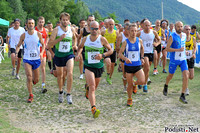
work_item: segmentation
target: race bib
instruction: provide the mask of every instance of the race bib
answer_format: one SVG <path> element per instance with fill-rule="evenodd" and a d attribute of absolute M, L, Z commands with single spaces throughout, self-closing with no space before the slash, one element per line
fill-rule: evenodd
<path fill-rule="evenodd" d="M 146 45 L 146 47 L 150 47 L 151 45 L 152 44 L 147 42 Z"/>
<path fill-rule="evenodd" d="M 60 42 L 59 45 L 59 50 L 57 51 L 65 53 L 70 51 L 70 42 Z"/>
<path fill-rule="evenodd" d="M 187 50 L 188 54 L 186 54 L 186 58 L 189 59 L 192 57 L 192 52 L 194 51 L 190 50 Z"/>
<path fill-rule="evenodd" d="M 184 60 L 185 60 L 185 51 L 181 51 L 183 52 L 175 52 L 175 60 L 181 60 L 179 61 Z"/>
<path fill-rule="evenodd" d="M 29 58 L 33 59 L 37 57 L 38 57 L 37 51 L 35 50 L 29 50 L 28 54 L 29 56 Z"/>
<path fill-rule="evenodd" d="M 93 64 L 101 62 L 99 61 L 101 60 L 96 60 L 95 58 L 97 54 L 100 54 L 100 52 L 88 52 L 88 64 Z"/>
<path fill-rule="evenodd" d="M 139 58 L 138 54 L 139 56 L 138 51 L 129 51 L 128 54 L 128 59 L 130 59 L 130 61 L 138 61 L 139 59 Z"/>

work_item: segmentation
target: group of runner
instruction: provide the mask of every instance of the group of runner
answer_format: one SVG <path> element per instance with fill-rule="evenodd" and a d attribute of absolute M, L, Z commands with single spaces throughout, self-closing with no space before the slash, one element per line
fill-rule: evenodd
<path fill-rule="evenodd" d="M 46 93 L 48 89 L 46 87 L 46 70 L 46 58 L 47 58 L 50 71 L 57 79 L 59 91 L 58 98 L 59 103 L 64 102 L 64 84 L 67 83 L 66 99 L 68 104 L 73 104 L 72 99 L 71 92 L 73 80 L 73 76 L 74 60 L 79 61 L 80 79 L 84 78 L 83 72 L 85 74 L 86 82 L 85 86 L 86 92 L 85 97 L 90 100 L 91 110 L 94 118 L 98 117 L 100 113 L 96 106 L 95 92 L 99 84 L 101 76 L 104 71 L 107 73 L 106 80 L 109 85 L 113 84 L 112 77 L 117 60 L 119 57 L 122 70 L 123 91 L 128 93 L 127 106 L 133 106 L 132 93 L 136 94 L 138 88 L 143 90 L 144 94 L 148 92 L 148 83 L 150 83 L 149 75 L 151 63 L 154 63 L 153 75 L 158 75 L 157 65 L 161 64 L 163 68 L 162 72 L 167 74 L 166 66 L 167 52 L 170 52 L 169 68 L 169 72 L 164 85 L 163 95 L 167 96 L 168 92 L 168 85 L 176 70 L 177 66 L 180 66 L 182 73 L 183 83 L 180 101 L 186 104 L 187 102 L 185 95 L 189 95 L 188 83 L 188 79 L 193 79 L 194 75 L 194 62 L 196 50 L 196 39 L 200 37 L 195 26 L 184 25 L 180 20 L 174 24 L 169 24 L 168 20 L 156 20 L 154 29 L 151 26 L 151 22 L 147 19 L 143 19 L 141 22 L 131 23 L 127 18 L 124 22 L 123 27 L 119 24 L 115 24 L 115 21 L 111 18 L 106 19 L 102 22 L 98 23 L 93 15 L 88 16 L 87 20 L 80 19 L 80 28 L 78 29 L 70 23 L 70 14 L 66 13 L 61 13 L 59 21 L 54 29 L 52 23 L 48 22 L 46 28 L 44 27 L 45 21 L 45 17 L 39 17 L 37 21 L 37 26 L 35 26 L 35 20 L 31 18 L 27 20 L 25 29 L 20 26 L 20 19 L 14 19 L 14 26 L 8 30 L 7 38 L 7 42 L 11 52 L 11 60 L 13 68 L 12 73 L 13 77 L 15 75 L 16 79 L 20 79 L 19 73 L 22 55 L 23 53 L 23 61 L 27 79 L 27 86 L 29 93 L 28 103 L 33 102 L 33 97 L 32 86 L 39 82 L 39 69 L 41 69 L 42 79 L 41 92 Z M 17 68 L 14 67 L 17 58 Z M 103 68 L 105 63 L 106 69 Z"/>

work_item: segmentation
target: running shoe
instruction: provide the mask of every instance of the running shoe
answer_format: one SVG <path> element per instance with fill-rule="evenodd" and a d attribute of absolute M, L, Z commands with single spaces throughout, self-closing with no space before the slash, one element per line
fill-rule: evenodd
<path fill-rule="evenodd" d="M 142 89 L 142 85 L 138 85 L 138 89 Z"/>
<path fill-rule="evenodd" d="M 151 81 L 149 77 L 147 83 L 149 86 L 151 83 Z"/>
<path fill-rule="evenodd" d="M 132 107 L 133 103 L 132 98 L 128 98 L 127 102 L 127 106 Z"/>
<path fill-rule="evenodd" d="M 45 84 L 44 86 L 42 86 L 41 92 L 44 93 L 48 92 L 47 91 Z"/>
<path fill-rule="evenodd" d="M 108 75 L 106 80 L 108 84 L 112 85 L 112 82 L 110 77 Z"/>
<path fill-rule="evenodd" d="M 162 72 L 164 73 L 168 73 L 167 72 L 164 68 Z"/>
<path fill-rule="evenodd" d="M 60 94 L 60 92 L 58 97 L 59 103 L 63 103 L 64 99 L 63 98 L 63 94 L 65 93 Z"/>
<path fill-rule="evenodd" d="M 164 84 L 163 95 L 167 96 L 168 92 L 168 86 L 165 86 Z"/>
<path fill-rule="evenodd" d="M 91 110 L 93 115 L 93 118 L 97 118 L 99 116 L 100 112 L 101 111 L 95 108 L 97 107 L 93 107 Z"/>
<path fill-rule="evenodd" d="M 81 74 L 79 78 L 82 79 L 83 79 L 83 74 Z"/>
<path fill-rule="evenodd" d="M 33 101 L 33 95 L 30 94 L 29 96 L 29 100 L 28 98 L 27 103 L 32 103 Z"/>
<path fill-rule="evenodd" d="M 182 97 L 181 95 L 179 101 L 185 104 L 188 104 L 187 99 L 186 101 L 184 94 Z"/>
<path fill-rule="evenodd" d="M 20 78 L 18 74 L 16 74 L 16 79 L 18 79 L 19 81 Z"/>
<path fill-rule="evenodd" d="M 133 85 L 133 94 L 136 94 L 137 92 L 137 85 Z"/>
<path fill-rule="evenodd" d="M 189 94 L 189 89 L 187 88 L 185 92 L 185 95 L 188 96 Z"/>
<path fill-rule="evenodd" d="M 124 86 L 123 92 L 126 93 L 127 93 L 127 88 Z"/>
<path fill-rule="evenodd" d="M 66 100 L 67 98 L 67 103 L 70 104 L 72 104 L 72 96 L 71 95 L 67 95 Z"/>
<path fill-rule="evenodd" d="M 15 68 L 13 68 L 12 72 L 12 76 L 16 75 L 15 74 Z"/>
<path fill-rule="evenodd" d="M 153 70 L 153 75 L 156 75 L 157 73 L 156 69 Z"/>
<path fill-rule="evenodd" d="M 147 85 L 144 85 L 143 88 L 143 92 L 147 93 L 148 91 Z"/>

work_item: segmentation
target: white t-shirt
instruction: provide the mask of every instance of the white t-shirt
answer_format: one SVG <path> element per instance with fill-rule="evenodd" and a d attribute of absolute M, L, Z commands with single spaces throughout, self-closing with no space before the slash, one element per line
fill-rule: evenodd
<path fill-rule="evenodd" d="M 10 47 L 16 49 L 16 47 L 20 39 L 20 37 L 24 32 L 25 34 L 25 32 L 24 28 L 20 27 L 19 26 L 19 30 L 18 28 L 17 30 L 12 27 L 12 29 L 11 27 L 8 31 L 8 32 L 7 36 L 8 35 L 10 39 Z M 21 49 L 23 48 L 21 44 L 20 50 Z"/>

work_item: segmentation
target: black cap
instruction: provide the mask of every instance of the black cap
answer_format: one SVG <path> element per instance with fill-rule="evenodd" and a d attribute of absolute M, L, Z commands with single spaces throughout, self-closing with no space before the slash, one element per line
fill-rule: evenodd
<path fill-rule="evenodd" d="M 16 21 L 20 22 L 20 19 L 17 18 L 13 21 L 16 22 Z"/>

